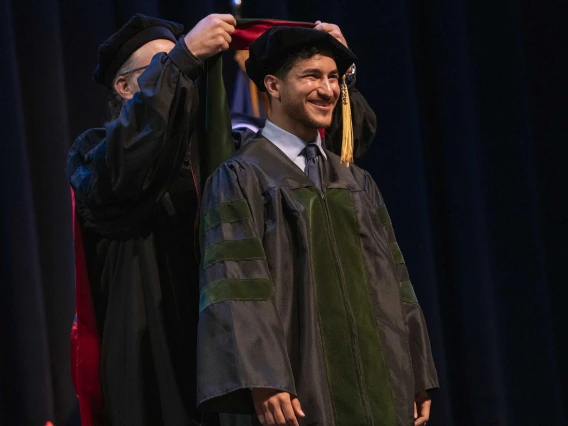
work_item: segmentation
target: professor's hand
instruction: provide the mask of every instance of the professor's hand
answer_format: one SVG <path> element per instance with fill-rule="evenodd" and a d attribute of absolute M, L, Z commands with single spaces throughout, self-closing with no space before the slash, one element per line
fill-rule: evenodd
<path fill-rule="evenodd" d="M 197 24 L 185 37 L 185 43 L 192 54 L 201 59 L 204 60 L 228 49 L 231 41 L 231 35 L 235 31 L 236 21 L 232 15 L 228 14 L 211 14 L 201 20 Z"/>
<path fill-rule="evenodd" d="M 299 426 L 297 417 L 305 417 L 298 399 L 288 393 L 273 389 L 260 388 L 256 388 L 252 390 L 253 401 L 260 423 L 264 426 Z"/>
<path fill-rule="evenodd" d="M 329 23 L 324 23 L 319 20 L 315 22 L 316 26 L 313 29 L 324 31 L 330 34 L 345 46 L 348 47 L 345 39 L 340 29 L 337 25 Z"/>

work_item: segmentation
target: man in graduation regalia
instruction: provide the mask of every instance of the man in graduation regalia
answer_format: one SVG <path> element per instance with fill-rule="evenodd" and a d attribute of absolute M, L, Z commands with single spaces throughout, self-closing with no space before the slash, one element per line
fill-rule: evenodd
<path fill-rule="evenodd" d="M 255 413 L 262 425 L 377 426 L 425 425 L 431 404 L 426 390 L 439 386 L 423 315 L 417 300 L 381 194 L 370 174 L 324 148 L 318 128 L 330 126 L 336 102 L 347 103 L 347 91 L 341 77 L 356 59 L 349 49 L 328 34 L 311 30 L 276 26 L 252 43 L 246 67 L 249 77 L 270 96 L 272 113 L 261 134 L 219 167 L 208 180 L 204 192 L 200 224 L 202 256 L 200 284 L 200 312 L 198 338 L 198 402 L 201 409 L 222 412 Z"/>
<path fill-rule="evenodd" d="M 66 171 L 74 191 L 76 216 L 77 314 L 73 342 L 73 374 L 79 398 L 83 425 L 189 425 L 193 416 L 201 426 L 218 421 L 195 413 L 195 340 L 198 311 L 198 267 L 195 254 L 194 229 L 199 185 L 195 171 L 200 168 L 191 148 L 201 142 L 198 122 L 206 102 L 196 82 L 208 72 L 207 62 L 220 52 L 228 48 L 235 30 L 236 22 L 232 15 L 209 15 L 184 36 L 181 24 L 137 14 L 99 48 L 99 62 L 93 78 L 109 90 L 111 120 L 102 128 L 88 130 L 77 138 L 70 150 Z M 354 113 L 361 122 L 356 131 L 360 136 L 357 149 L 362 153 L 371 141 L 375 130 L 374 116 L 360 95 L 354 92 Z M 223 115 L 214 115 L 214 123 L 223 130 Z M 228 135 L 232 143 L 229 117 L 227 113 Z M 335 31 L 335 27 L 327 25 L 320 29 Z M 239 143 L 247 142 L 241 133 L 237 139 Z"/>

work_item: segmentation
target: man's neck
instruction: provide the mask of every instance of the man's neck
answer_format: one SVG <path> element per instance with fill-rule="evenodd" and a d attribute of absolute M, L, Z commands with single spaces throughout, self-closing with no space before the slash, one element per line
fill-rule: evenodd
<path fill-rule="evenodd" d="M 308 143 L 313 142 L 316 140 L 318 133 L 317 129 L 309 128 L 302 125 L 296 121 L 289 119 L 288 117 L 274 114 L 270 118 L 271 122 L 282 129 L 296 136 L 304 141 Z"/>

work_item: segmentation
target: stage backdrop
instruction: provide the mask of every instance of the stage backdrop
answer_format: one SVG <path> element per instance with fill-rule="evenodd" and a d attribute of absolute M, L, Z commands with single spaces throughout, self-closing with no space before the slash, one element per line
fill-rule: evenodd
<path fill-rule="evenodd" d="M 568 11 L 565 0 L 450 0 L 428 1 L 404 0 L 243 0 L 243 16 L 312 21 L 318 19 L 339 24 L 357 56 L 358 86 L 376 112 L 379 126 L 374 146 L 360 164 L 372 172 L 384 194 L 429 327 L 442 388 L 435 396 L 430 426 L 519 425 L 565 425 L 567 421 L 568 355 L 565 326 L 567 292 L 568 142 Z M 229 1 L 185 0 L 0 0 L 0 92 L 2 140 L 0 154 L 0 424 L 5 425 L 44 425 L 49 419 L 59 426 L 79 424 L 69 370 L 69 330 L 74 316 L 72 229 L 69 190 L 64 173 L 66 151 L 74 138 L 88 128 L 101 125 L 105 118 L 106 94 L 90 80 L 98 45 L 134 13 L 140 12 L 182 22 L 189 28 L 208 12 L 230 12 Z"/>

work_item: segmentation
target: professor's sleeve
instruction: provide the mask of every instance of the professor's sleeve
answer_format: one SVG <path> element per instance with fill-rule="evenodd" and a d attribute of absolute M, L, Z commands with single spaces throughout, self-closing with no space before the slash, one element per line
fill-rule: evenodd
<path fill-rule="evenodd" d="M 264 203 L 255 178 L 237 163 L 223 164 L 209 179 L 205 187 L 200 222 L 200 235 L 202 256 L 199 309 L 197 391 L 199 408 L 209 411 L 232 413 L 254 413 L 250 388 L 272 388 L 295 394 L 295 387 L 280 319 L 274 300 L 275 288 L 270 276 L 262 240 L 264 229 Z"/>
<path fill-rule="evenodd" d="M 120 222 L 138 222 L 128 217 L 145 216 L 163 196 L 179 172 L 190 142 L 190 138 L 196 125 L 199 100 L 195 80 L 202 73 L 203 63 L 189 52 L 182 38 L 169 53 L 159 53 L 154 56 L 150 64 L 138 79 L 140 91 L 124 104 L 118 117 L 107 123 L 104 128 L 87 131 L 74 142 L 69 153 L 66 172 L 78 201 L 77 210 L 81 217 L 83 225 L 88 229 L 108 228 L 113 229 L 126 226 Z"/>

